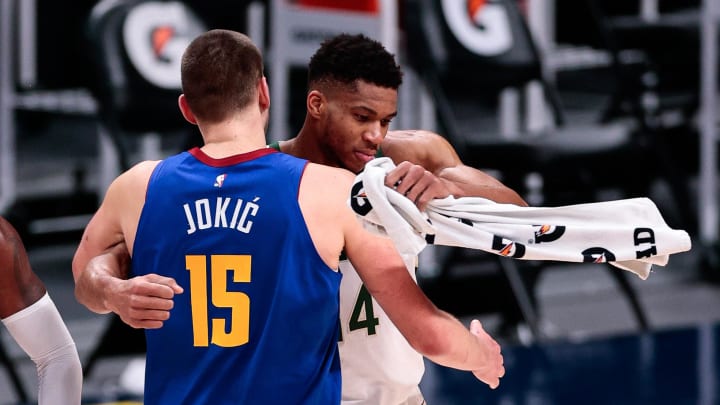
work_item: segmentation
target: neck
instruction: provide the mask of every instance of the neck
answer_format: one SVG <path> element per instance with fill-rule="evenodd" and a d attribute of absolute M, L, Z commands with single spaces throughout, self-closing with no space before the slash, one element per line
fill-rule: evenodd
<path fill-rule="evenodd" d="M 203 135 L 204 145 L 201 149 L 209 156 L 215 158 L 220 158 L 249 152 L 266 147 L 265 130 L 265 121 L 261 115 L 255 114 L 239 114 L 229 119 L 216 123 L 198 123 L 200 130 Z"/>
<path fill-rule="evenodd" d="M 321 132 L 314 128 L 306 122 L 296 137 L 280 143 L 280 148 L 282 152 L 304 159 L 314 163 L 335 167 L 341 167 L 340 163 L 334 158 L 333 152 L 324 150 L 318 134 Z"/>

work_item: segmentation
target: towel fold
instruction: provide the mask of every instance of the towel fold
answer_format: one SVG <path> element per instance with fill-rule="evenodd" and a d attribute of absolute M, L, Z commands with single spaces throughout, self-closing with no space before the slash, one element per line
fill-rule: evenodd
<path fill-rule="evenodd" d="M 396 166 L 389 158 L 379 158 L 368 162 L 364 170 L 356 177 L 349 203 L 360 219 L 381 226 L 402 254 L 418 254 L 428 244 L 465 247 L 522 260 L 548 260 L 570 262 L 609 263 L 621 269 L 632 272 L 644 280 L 649 276 L 653 265 L 666 266 L 670 255 L 691 250 L 691 240 L 686 231 L 669 228 L 656 205 L 648 198 L 636 198 L 552 207 L 523 207 L 510 204 L 501 204 L 479 197 L 449 197 L 431 201 L 424 212 L 420 212 L 413 202 L 384 184 L 385 175 Z"/>

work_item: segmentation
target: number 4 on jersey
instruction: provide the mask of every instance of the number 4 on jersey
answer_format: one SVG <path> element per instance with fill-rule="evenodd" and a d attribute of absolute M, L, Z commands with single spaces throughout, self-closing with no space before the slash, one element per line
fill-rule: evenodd
<path fill-rule="evenodd" d="M 354 331 L 360 329 L 366 328 L 368 336 L 376 334 L 376 327 L 379 323 L 379 319 L 374 314 L 374 309 L 372 297 L 364 285 L 362 285 L 357 298 L 349 323 L 349 330 Z"/>

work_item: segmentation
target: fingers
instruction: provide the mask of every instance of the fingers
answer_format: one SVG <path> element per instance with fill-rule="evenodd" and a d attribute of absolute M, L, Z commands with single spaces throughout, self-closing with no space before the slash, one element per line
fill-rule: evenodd
<path fill-rule="evenodd" d="M 184 292 L 174 279 L 154 274 L 149 274 L 127 280 L 124 287 L 119 294 L 115 294 L 112 307 L 114 312 L 116 312 L 125 323 L 135 328 L 154 329 L 162 327 L 163 322 L 170 318 L 170 312 L 174 306 L 174 295 Z"/>
<path fill-rule="evenodd" d="M 499 355 L 499 360 L 496 359 L 497 364 L 493 365 L 489 365 L 480 370 L 473 370 L 473 375 L 479 380 L 483 382 L 488 385 L 491 389 L 495 389 L 500 385 L 500 380 L 505 374 L 505 369 L 503 363 L 502 357 L 503 356 Z"/>
<path fill-rule="evenodd" d="M 148 311 L 152 310 L 165 311 L 170 311 L 174 306 L 174 301 L 171 299 L 134 294 L 128 298 L 128 310 L 139 310 Z"/>
<path fill-rule="evenodd" d="M 128 325 L 136 329 L 158 329 L 162 327 L 164 322 L 160 320 L 137 319 L 125 317 L 126 316 L 120 316 L 121 320 Z"/>
<path fill-rule="evenodd" d="M 470 327 L 470 331 L 475 335 L 479 335 L 483 330 L 482 325 L 480 321 L 474 318 L 471 322 Z"/>
<path fill-rule="evenodd" d="M 144 276 L 134 277 L 124 282 L 123 291 L 122 295 L 129 296 L 133 296 L 154 297 L 171 300 L 177 294 L 182 293 L 183 289 L 177 283 L 174 279 L 154 274 L 149 274 Z"/>
<path fill-rule="evenodd" d="M 501 346 L 484 330 L 480 321 L 474 318 L 470 325 L 470 332 L 477 337 L 485 348 L 487 357 L 485 366 L 481 369 L 473 371 L 473 374 L 480 380 L 487 384 L 492 390 L 499 386 L 500 380 L 505 374 L 504 359 L 501 353 Z"/>
<path fill-rule="evenodd" d="M 132 294 L 128 297 L 126 303 L 116 311 L 123 321 L 129 325 L 135 328 L 154 329 L 162 327 L 163 323 L 170 318 L 172 308 L 174 307 L 174 301 L 170 299 Z"/>
<path fill-rule="evenodd" d="M 397 189 L 397 187 L 401 185 L 403 178 L 412 164 L 408 162 L 402 162 L 389 172 L 388 172 L 385 178 L 385 186 Z"/>
<path fill-rule="evenodd" d="M 450 195 L 449 191 L 445 185 L 432 173 L 426 170 L 421 166 L 406 161 L 400 163 L 397 167 L 388 173 L 385 179 L 385 185 L 391 187 L 411 200 L 422 210 L 426 207 L 427 203 L 436 198 L 444 198 Z"/>
<path fill-rule="evenodd" d="M 426 171 L 422 166 L 411 163 L 407 161 L 403 161 L 386 175 L 385 181 L 385 185 L 393 188 L 402 194 L 406 194 L 424 176 Z"/>
<path fill-rule="evenodd" d="M 173 278 L 162 276 L 155 274 L 149 274 L 143 277 L 148 281 L 157 284 L 169 287 L 172 291 L 172 294 L 179 294 L 183 292 L 183 289 Z"/>
<path fill-rule="evenodd" d="M 123 321 L 134 328 L 154 329 L 162 327 L 163 323 L 170 318 L 171 310 L 174 306 L 173 300 L 148 297 L 133 296 L 129 301 L 129 305 L 121 309 L 118 313 Z"/>
<path fill-rule="evenodd" d="M 499 378 L 497 377 L 483 377 L 479 376 L 477 372 L 473 372 L 474 375 L 481 381 L 486 384 L 492 389 L 496 389 L 499 385 Z"/>

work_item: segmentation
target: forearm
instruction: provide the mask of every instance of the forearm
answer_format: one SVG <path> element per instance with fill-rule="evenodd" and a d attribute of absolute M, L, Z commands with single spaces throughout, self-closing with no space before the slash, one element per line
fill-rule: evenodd
<path fill-rule="evenodd" d="M 79 404 L 82 396 L 82 366 L 79 359 L 76 346 L 73 344 L 61 347 L 56 351 L 43 358 L 36 360 L 36 365 L 38 377 L 38 405 Z"/>
<path fill-rule="evenodd" d="M 438 309 L 438 313 L 432 323 L 428 323 L 423 331 L 423 344 L 415 349 L 436 364 L 461 370 L 471 371 L 486 366 L 488 357 L 476 339 L 462 323 L 451 315 Z"/>
<path fill-rule="evenodd" d="M 100 268 L 88 267 L 79 277 L 76 281 L 75 288 L 75 296 L 78 302 L 82 304 L 95 313 L 102 314 L 112 312 L 112 310 L 108 305 L 111 292 L 115 283 L 121 281 L 116 277 L 112 276 Z"/>
<path fill-rule="evenodd" d="M 115 310 L 108 305 L 110 296 L 118 285 L 128 278 L 129 274 L 129 256 L 125 248 L 124 244 L 118 244 L 106 252 L 88 261 L 82 270 L 77 275 L 75 286 L 75 294 L 78 301 L 92 311 L 98 313 L 107 313 Z"/>
<path fill-rule="evenodd" d="M 387 284 L 394 287 L 379 289 L 383 294 L 379 297 L 369 288 L 373 295 L 408 342 L 416 351 L 435 363 L 456 369 L 473 371 L 487 367 L 493 367 L 499 358 L 500 346 L 486 333 L 482 331 L 479 337 L 472 333 L 456 318 L 450 314 L 438 308 L 422 293 L 410 295 L 401 306 L 393 306 L 384 305 L 387 297 L 396 294 L 402 294 L 404 290 L 411 290 L 410 286 L 405 286 L 391 279 Z"/>
<path fill-rule="evenodd" d="M 439 179 L 444 182 L 450 192 L 450 194 L 457 198 L 470 196 L 481 197 L 500 203 L 507 203 L 522 206 L 528 205 L 517 192 L 506 186 L 496 179 L 476 169 L 462 165 L 443 169 L 436 174 Z"/>
<path fill-rule="evenodd" d="M 28 307 L 2 320 L 10 334 L 36 365 L 38 377 L 38 401 L 40 405 L 59 404 L 80 404 L 82 387 L 82 370 L 76 346 L 55 305 L 46 293 L 40 300 Z"/>

